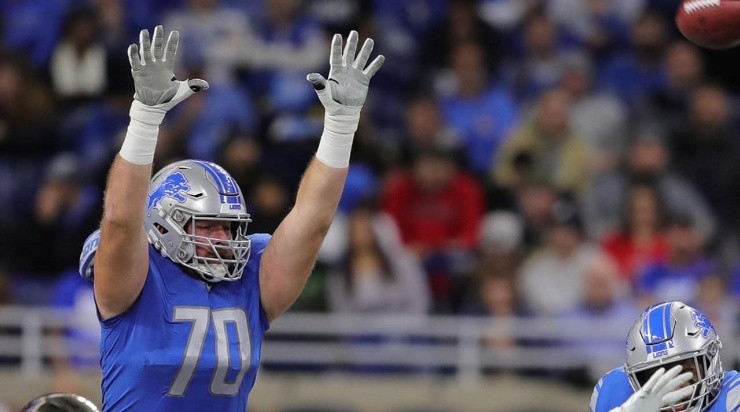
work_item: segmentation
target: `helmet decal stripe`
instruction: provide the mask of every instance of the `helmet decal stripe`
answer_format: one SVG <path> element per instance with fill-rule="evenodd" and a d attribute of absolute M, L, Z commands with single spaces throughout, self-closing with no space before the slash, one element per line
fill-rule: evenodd
<path fill-rule="evenodd" d="M 195 162 L 202 166 L 213 179 L 217 186 L 220 193 L 221 202 L 231 204 L 236 203 L 240 203 L 238 196 L 239 191 L 236 183 L 232 177 L 221 167 L 209 162 L 199 160 L 195 160 Z"/>
<path fill-rule="evenodd" d="M 671 303 L 660 303 L 652 306 L 645 311 L 642 320 L 642 331 L 643 339 L 650 352 L 667 349 L 668 345 L 666 341 L 672 339 L 673 331 L 671 316 Z"/>

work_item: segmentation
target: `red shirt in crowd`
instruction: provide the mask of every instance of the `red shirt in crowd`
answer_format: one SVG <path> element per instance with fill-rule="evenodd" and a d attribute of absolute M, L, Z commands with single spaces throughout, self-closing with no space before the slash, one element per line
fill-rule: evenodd
<path fill-rule="evenodd" d="M 637 245 L 630 235 L 618 232 L 605 237 L 602 242 L 602 247 L 606 253 L 612 257 L 616 262 L 620 271 L 620 275 L 631 283 L 633 283 L 637 274 L 643 269 L 646 264 L 653 262 L 666 262 L 668 255 L 668 246 L 665 237 L 661 235 L 654 236 L 651 241 L 643 245 Z"/>
<path fill-rule="evenodd" d="M 382 200 L 383 209 L 393 217 L 398 225 L 404 242 L 407 246 L 427 252 L 434 252 L 445 248 L 452 244 L 468 249 L 474 248 L 477 243 L 479 226 L 484 210 L 483 192 L 478 182 L 469 175 L 462 173 L 456 174 L 444 189 L 431 193 L 425 193 L 416 185 L 411 174 L 407 172 L 391 177 Z"/>

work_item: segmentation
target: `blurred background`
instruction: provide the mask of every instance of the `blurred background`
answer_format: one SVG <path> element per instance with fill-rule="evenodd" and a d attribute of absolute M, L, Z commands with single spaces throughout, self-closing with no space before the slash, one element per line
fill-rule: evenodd
<path fill-rule="evenodd" d="M 178 78 L 203 77 L 212 88 L 187 100 L 168 115 L 160 132 L 155 169 L 174 160 L 191 157 L 218 162 L 235 176 L 248 200 L 252 233 L 273 231 L 291 206 L 300 175 L 316 149 L 324 113 L 305 74 L 328 71 L 328 43 L 332 34 L 358 29 L 362 37 L 372 37 L 388 61 L 374 79 L 355 142 L 349 175 L 338 213 L 308 286 L 292 310 L 273 324 L 263 351 L 263 369 L 251 396 L 250 411 L 586 411 L 592 387 L 601 374 L 623 362 L 625 332 L 644 306 L 663 300 L 681 300 L 702 310 L 714 323 L 724 341 L 724 367 L 738 367 L 740 276 L 740 141 L 737 106 L 740 89 L 740 51 L 704 51 L 680 38 L 673 19 L 679 0 L 0 0 L 0 401 L 8 411 L 51 389 L 77 392 L 99 402 L 98 328 L 90 284 L 78 277 L 76 266 L 83 239 L 98 226 L 105 175 L 125 133 L 133 88 L 125 49 L 144 27 L 181 31 Z"/>

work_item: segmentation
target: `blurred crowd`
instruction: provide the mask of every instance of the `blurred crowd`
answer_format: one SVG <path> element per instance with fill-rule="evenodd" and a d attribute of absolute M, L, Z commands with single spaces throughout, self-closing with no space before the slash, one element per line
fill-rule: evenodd
<path fill-rule="evenodd" d="M 0 302 L 88 309 L 92 303 L 90 288 L 75 272 L 82 240 L 98 226 L 106 172 L 126 132 L 133 87 L 125 50 L 143 28 L 163 27 L 181 32 L 177 77 L 207 79 L 212 88 L 185 101 L 169 114 L 160 130 L 155 168 L 184 157 L 215 161 L 232 173 L 245 194 L 253 221 L 249 232 L 272 232 L 289 209 L 302 171 L 316 149 L 324 113 L 305 74 L 328 69 L 328 43 L 332 33 L 354 29 L 376 41 L 376 51 L 387 56 L 386 64 L 374 79 L 357 134 L 346 188 L 314 273 L 294 310 L 366 313 L 576 317 L 610 320 L 636 317 L 641 307 L 659 300 L 678 299 L 698 307 L 717 323 L 737 324 L 740 295 L 740 141 L 737 107 L 738 51 L 712 52 L 695 47 L 678 34 L 673 18 L 679 0 L 2 0 L 0 13 Z M 504 338 L 486 342 L 494 348 L 517 344 Z M 95 326 L 94 312 L 80 310 L 83 321 Z"/>

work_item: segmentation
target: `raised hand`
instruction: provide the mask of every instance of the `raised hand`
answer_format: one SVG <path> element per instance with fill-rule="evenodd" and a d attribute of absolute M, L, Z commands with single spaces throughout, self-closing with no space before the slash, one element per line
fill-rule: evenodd
<path fill-rule="evenodd" d="M 335 34 L 332 40 L 330 56 L 330 68 L 328 82 L 320 73 L 311 73 L 306 77 L 314 86 L 321 101 L 329 113 L 335 104 L 351 107 L 361 107 L 364 103 L 368 92 L 370 80 L 382 65 L 385 59 L 382 55 L 377 56 L 370 64 L 365 67 L 373 48 L 374 42 L 370 37 L 365 41 L 356 58 L 355 57 L 359 36 L 357 32 L 353 30 L 349 34 L 344 52 L 342 54 L 342 38 L 341 34 Z"/>
<path fill-rule="evenodd" d="M 693 387 L 680 387 L 685 383 L 689 381 L 693 376 L 692 372 L 686 372 L 679 375 L 682 369 L 682 365 L 677 365 L 666 372 L 664 368 L 658 369 L 643 386 L 630 397 L 624 404 L 609 412 L 657 412 L 662 407 L 675 404 L 692 393 Z"/>
<path fill-rule="evenodd" d="M 135 87 L 135 99 L 148 106 L 155 106 L 166 111 L 178 103 L 196 92 L 208 89 L 208 83 L 201 79 L 195 79 L 184 81 L 177 81 L 174 75 L 174 65 L 179 43 L 179 33 L 175 31 L 170 32 L 165 45 L 163 27 L 159 25 L 154 28 L 153 42 L 150 38 L 148 30 L 144 29 L 140 33 L 139 41 L 140 45 L 131 44 L 128 49 L 128 55 Z"/>

